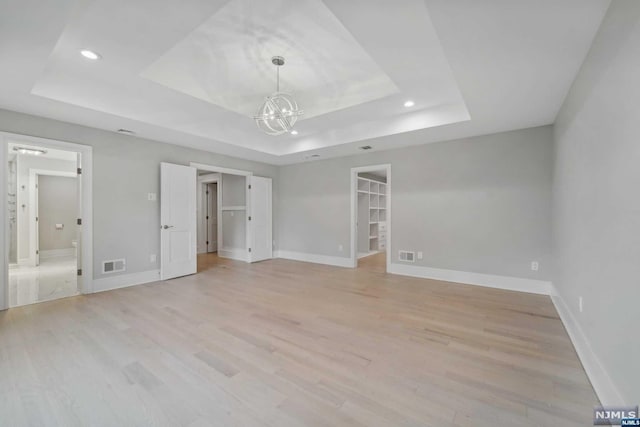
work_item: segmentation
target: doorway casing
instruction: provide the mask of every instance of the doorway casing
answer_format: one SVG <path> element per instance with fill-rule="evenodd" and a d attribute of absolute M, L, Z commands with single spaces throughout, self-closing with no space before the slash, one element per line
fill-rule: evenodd
<path fill-rule="evenodd" d="M 351 168 L 351 220 L 350 224 L 351 236 L 351 253 L 350 261 L 352 268 L 357 268 L 358 263 L 357 242 L 357 181 L 359 173 L 374 172 L 384 170 L 386 173 L 387 184 L 386 188 L 387 192 L 386 203 L 387 239 L 386 262 L 386 271 L 389 272 L 391 267 L 392 237 L 392 212 L 391 207 L 392 191 L 391 164 L 381 164 L 379 165 L 374 165 Z"/>
<path fill-rule="evenodd" d="M 9 237 L 9 226 L 7 214 L 8 196 L 7 192 L 8 172 L 7 164 L 8 160 L 8 149 L 10 141 L 47 148 L 81 153 L 82 183 L 81 190 L 82 210 L 81 214 L 82 224 L 82 230 L 80 242 L 80 251 L 82 275 L 78 277 L 78 289 L 84 294 L 93 292 L 93 248 L 92 169 L 93 163 L 91 146 L 50 139 L 17 134 L 0 131 L 0 162 L 3 166 L 4 173 L 0 173 L 0 185 L 2 189 L 0 196 L 1 207 L 0 212 L 0 221 L 3 225 L 0 229 L 0 310 L 8 309 Z"/>

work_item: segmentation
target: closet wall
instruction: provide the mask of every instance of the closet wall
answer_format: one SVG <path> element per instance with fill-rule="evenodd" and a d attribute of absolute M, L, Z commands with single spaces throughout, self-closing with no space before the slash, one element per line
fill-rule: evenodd
<path fill-rule="evenodd" d="M 221 205 L 222 245 L 219 251 L 220 256 L 236 259 L 245 260 L 247 248 L 246 243 L 246 229 L 247 225 L 246 216 L 246 177 L 237 175 L 222 174 L 221 181 L 222 198 Z"/>

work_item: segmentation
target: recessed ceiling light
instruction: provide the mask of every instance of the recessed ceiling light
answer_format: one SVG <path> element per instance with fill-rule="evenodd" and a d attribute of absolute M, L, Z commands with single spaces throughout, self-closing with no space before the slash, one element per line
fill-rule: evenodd
<path fill-rule="evenodd" d="M 39 149 L 24 147 L 14 147 L 14 151 L 16 151 L 21 154 L 34 155 L 42 155 L 47 153 L 47 151 L 43 149 Z"/>
<path fill-rule="evenodd" d="M 292 130 L 290 133 L 293 135 L 298 135 L 298 131 L 296 130 Z"/>
<path fill-rule="evenodd" d="M 92 60 L 97 60 L 101 58 L 101 55 L 91 50 L 84 49 L 80 51 L 81 55 L 86 58 Z"/>
<path fill-rule="evenodd" d="M 405 108 L 406 107 L 409 108 L 414 106 L 415 105 L 414 101 L 410 100 L 409 100 L 404 103 Z"/>

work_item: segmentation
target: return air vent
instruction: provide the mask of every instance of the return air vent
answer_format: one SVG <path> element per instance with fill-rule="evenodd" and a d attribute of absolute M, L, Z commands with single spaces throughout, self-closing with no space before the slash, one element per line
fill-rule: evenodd
<path fill-rule="evenodd" d="M 105 274 L 125 271 L 126 267 L 126 263 L 125 259 L 117 259 L 119 260 L 115 260 L 103 261 L 103 274 Z"/>
<path fill-rule="evenodd" d="M 415 252 L 399 250 L 399 260 L 405 262 L 415 262 Z"/>

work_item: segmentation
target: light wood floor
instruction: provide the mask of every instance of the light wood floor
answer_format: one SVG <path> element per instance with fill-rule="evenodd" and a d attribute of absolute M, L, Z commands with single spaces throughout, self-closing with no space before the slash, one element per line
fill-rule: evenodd
<path fill-rule="evenodd" d="M 375 254 L 371 255 L 358 259 L 358 269 L 365 269 L 373 273 L 386 273 L 386 252 L 380 252 Z"/>
<path fill-rule="evenodd" d="M 8 426 L 37 425 L 73 425 L 136 426 L 140 425 L 237 426 L 591 426 L 592 406 L 598 402 L 549 297 L 389 275 L 365 269 L 345 269 L 276 259 L 252 265 L 207 256 L 201 259 L 202 274 L 173 280 L 12 309 L 0 313 L 0 424 Z"/>

